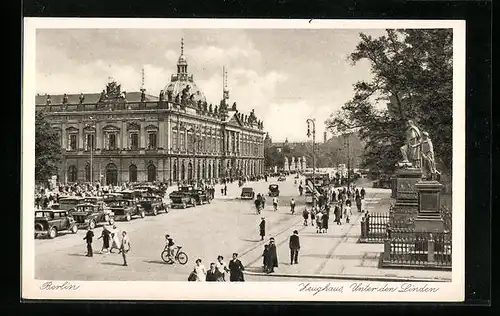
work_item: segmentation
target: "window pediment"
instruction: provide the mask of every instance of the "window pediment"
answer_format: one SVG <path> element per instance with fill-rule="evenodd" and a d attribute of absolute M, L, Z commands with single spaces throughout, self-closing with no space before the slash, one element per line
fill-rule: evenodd
<path fill-rule="evenodd" d="M 132 131 L 136 131 L 140 130 L 140 124 L 139 124 L 135 122 L 131 122 L 127 124 L 127 130 Z"/>
<path fill-rule="evenodd" d="M 150 124 L 149 126 L 148 124 L 145 128 L 145 130 L 149 131 L 152 130 L 158 130 L 158 127 L 156 125 Z"/>
<path fill-rule="evenodd" d="M 103 131 L 112 132 L 117 132 L 121 130 L 117 127 L 112 125 L 105 125 L 107 126 L 103 127 Z"/>
<path fill-rule="evenodd" d="M 75 133 L 79 132 L 78 128 L 74 127 L 75 126 L 71 126 L 66 129 L 66 131 L 70 133 Z"/>

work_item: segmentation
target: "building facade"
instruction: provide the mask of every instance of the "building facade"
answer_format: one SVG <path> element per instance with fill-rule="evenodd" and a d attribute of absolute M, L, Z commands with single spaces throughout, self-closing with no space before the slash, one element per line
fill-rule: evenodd
<path fill-rule="evenodd" d="M 204 94 L 195 84 L 193 77 L 187 70 L 188 65 L 182 49 L 177 66 L 177 72 L 157 97 L 147 94 L 145 90 L 129 93 L 123 92 L 117 82 L 111 81 L 101 93 L 73 95 L 36 95 L 36 111 L 42 111 L 58 134 L 63 152 L 63 157 L 58 177 L 60 182 L 68 183 L 98 181 L 105 185 L 129 182 L 162 182 L 171 184 L 182 182 L 243 176 L 255 176 L 264 173 L 264 139 L 263 122 L 257 119 L 253 110 L 247 115 L 239 112 L 235 103 L 229 107 L 229 91 L 225 87 L 222 99 L 218 105 L 207 104 Z"/>

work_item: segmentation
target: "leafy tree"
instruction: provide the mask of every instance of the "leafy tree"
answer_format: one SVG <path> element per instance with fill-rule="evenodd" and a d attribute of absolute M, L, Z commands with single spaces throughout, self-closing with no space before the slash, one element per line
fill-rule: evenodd
<path fill-rule="evenodd" d="M 445 173 L 450 173 L 452 160 L 452 57 L 453 47 L 451 29 L 407 29 L 403 30 L 386 30 L 386 35 L 376 38 L 361 33 L 359 42 L 354 52 L 349 56 L 353 65 L 362 60 L 370 61 L 372 77 L 371 81 L 360 81 L 354 84 L 354 97 L 344 105 L 339 112 L 331 115 L 326 124 L 334 132 L 344 132 L 355 129 L 364 143 L 363 166 L 390 172 L 394 170 L 396 162 L 401 159 L 399 148 L 404 144 L 406 127 L 405 122 L 409 119 L 414 120 L 421 129 L 428 132 L 434 144 L 436 160 Z M 381 102 L 385 102 L 385 107 L 381 107 Z"/>
<path fill-rule="evenodd" d="M 51 176 L 57 173 L 62 153 L 58 135 L 52 128 L 49 123 L 44 117 L 43 112 L 37 112 L 35 119 L 35 179 L 38 181 L 45 181 Z"/>

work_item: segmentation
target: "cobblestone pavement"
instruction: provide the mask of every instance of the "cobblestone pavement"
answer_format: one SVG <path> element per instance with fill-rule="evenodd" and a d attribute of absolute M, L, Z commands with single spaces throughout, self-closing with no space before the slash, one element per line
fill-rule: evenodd
<path fill-rule="evenodd" d="M 186 281 L 197 257 L 201 259 L 206 267 L 221 254 L 228 262 L 233 252 L 238 252 L 246 270 L 246 281 L 316 281 L 320 278 L 331 278 L 364 279 L 368 276 L 386 278 L 437 278 L 444 279 L 448 276 L 446 272 L 439 272 L 381 269 L 377 267 L 382 245 L 357 244 L 360 230 L 359 222 L 361 215 L 356 212 L 350 224 L 334 225 L 331 215 L 328 234 L 317 234 L 314 227 L 303 225 L 302 212 L 304 205 L 304 197 L 299 197 L 297 187 L 291 177 L 284 182 L 277 182 L 272 178 L 267 182 L 262 181 L 246 183 L 258 193 L 267 193 L 268 184 L 279 183 L 281 192 L 278 211 L 272 211 L 271 198 L 267 198 L 266 207 L 261 215 L 257 215 L 252 201 L 239 200 L 240 189 L 236 183 L 228 185 L 228 196 L 221 196 L 220 186 L 216 186 L 216 195 L 212 203 L 192 208 L 171 210 L 168 214 L 135 219 L 129 222 L 117 222 L 118 228 L 127 231 L 131 242 L 131 250 L 128 255 L 128 266 L 122 266 L 121 254 L 99 254 L 103 242 L 96 239 L 93 244 L 95 257 L 85 257 L 86 247 L 84 240 L 85 230 L 79 231 L 76 235 L 70 234 L 60 236 L 53 240 L 35 239 L 35 278 L 49 280 L 79 280 L 120 281 L 129 280 L 152 281 Z M 190 258 L 186 265 L 164 263 L 160 256 L 164 246 L 164 236 L 167 232 Z M 274 237 L 278 246 L 279 266 L 275 274 L 268 275 L 261 273 L 262 253 L 263 245 L 270 237 Z M 388 210 L 390 191 L 366 188 L 367 194 L 366 206 L 371 211 Z M 301 250 L 298 265 L 289 265 L 288 238 L 294 229 L 298 229 L 301 240 Z M 260 241 L 259 226 L 261 216 L 266 218 L 267 232 L 266 241 Z M 297 210 L 294 216 L 289 212 L 289 201 L 292 197 L 296 200 Z M 94 230 L 96 237 L 100 235 L 101 227 Z"/>

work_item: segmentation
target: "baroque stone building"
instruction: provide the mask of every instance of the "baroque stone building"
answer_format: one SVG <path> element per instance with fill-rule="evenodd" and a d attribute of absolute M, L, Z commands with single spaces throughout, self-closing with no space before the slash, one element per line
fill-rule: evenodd
<path fill-rule="evenodd" d="M 59 136 L 63 153 L 62 164 L 58 175 L 59 181 L 68 183 L 79 182 L 99 181 L 103 184 L 119 184 L 125 182 L 151 182 L 158 181 L 172 184 L 181 181 L 194 181 L 202 179 L 218 179 L 224 177 L 252 176 L 264 173 L 264 139 L 263 122 L 257 119 L 254 111 L 246 115 L 238 111 L 236 104 L 229 105 L 229 92 L 224 84 L 223 98 L 218 105 L 207 104 L 204 94 L 196 85 L 192 75 L 188 73 L 188 64 L 183 52 L 183 45 L 177 65 L 177 74 L 171 75 L 171 81 L 157 97 L 150 95 L 143 89 L 139 92 L 124 92 L 116 81 L 111 81 L 101 93 L 90 94 L 36 95 L 36 110 L 43 112 Z"/>

